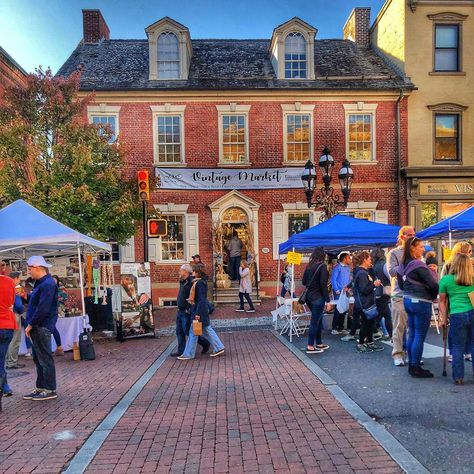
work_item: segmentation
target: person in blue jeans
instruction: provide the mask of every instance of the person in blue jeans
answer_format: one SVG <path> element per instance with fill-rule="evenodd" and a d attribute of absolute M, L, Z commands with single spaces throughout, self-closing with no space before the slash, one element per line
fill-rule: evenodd
<path fill-rule="evenodd" d="M 423 242 L 414 236 L 405 241 L 404 246 L 403 259 L 397 275 L 399 285 L 403 292 L 404 306 L 408 316 L 408 323 L 409 331 L 407 343 L 407 351 L 409 362 L 409 374 L 414 377 L 421 378 L 430 378 L 434 375 L 428 370 L 421 368 L 421 362 L 424 343 L 430 324 L 432 313 L 432 302 L 437 298 L 439 286 L 432 273 L 425 263 L 421 259 L 424 252 Z"/>
<path fill-rule="evenodd" d="M 323 249 L 319 247 L 313 251 L 308 264 L 303 274 L 302 283 L 307 288 L 306 300 L 311 310 L 311 320 L 309 329 L 306 353 L 311 354 L 320 353 L 329 348 L 329 345 L 322 343 L 322 326 L 324 310 L 329 308 L 330 301 L 328 287 L 329 273 L 325 261 L 326 255 Z"/>
<path fill-rule="evenodd" d="M 474 337 L 474 309 L 469 294 L 474 292 L 474 271 L 469 256 L 465 254 L 457 254 L 451 264 L 450 274 L 443 276 L 440 282 L 439 292 L 440 294 L 440 325 L 446 326 L 449 312 L 450 329 L 452 344 L 452 376 L 456 385 L 464 385 L 464 353 L 467 352 L 472 354 Z M 466 341 L 469 341 L 470 347 L 466 348 Z"/>
<path fill-rule="evenodd" d="M 208 286 L 207 283 L 207 276 L 204 271 L 204 265 L 200 264 L 193 266 L 193 285 L 190 291 L 190 295 L 188 301 L 191 305 L 191 320 L 200 320 L 202 323 L 202 330 L 212 347 L 213 351 L 210 355 L 212 357 L 223 355 L 225 351 L 224 345 L 210 324 L 209 311 L 209 303 L 207 297 Z M 194 334 L 192 323 L 184 352 L 178 359 L 181 360 L 187 360 L 194 359 L 198 340 L 198 336 Z"/>

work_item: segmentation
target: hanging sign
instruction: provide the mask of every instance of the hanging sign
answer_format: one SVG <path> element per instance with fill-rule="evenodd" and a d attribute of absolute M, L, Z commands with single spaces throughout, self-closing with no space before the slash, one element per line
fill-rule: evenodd
<path fill-rule="evenodd" d="M 300 168 L 232 169 L 227 168 L 223 169 L 196 169 L 181 168 L 177 169 L 167 168 L 155 168 L 155 174 L 157 178 L 157 186 L 161 189 L 185 189 L 206 190 L 263 189 L 302 188 L 303 186 L 301 179 L 302 171 Z"/>
<path fill-rule="evenodd" d="M 289 252 L 287 253 L 287 257 L 286 259 L 288 263 L 297 265 L 301 264 L 302 260 L 302 255 L 301 253 L 293 252 Z"/>

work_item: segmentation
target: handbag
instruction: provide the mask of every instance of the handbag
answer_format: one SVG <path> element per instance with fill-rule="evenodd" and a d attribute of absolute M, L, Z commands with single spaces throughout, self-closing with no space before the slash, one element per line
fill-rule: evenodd
<path fill-rule="evenodd" d="M 378 315 L 378 311 L 377 307 L 375 303 L 369 307 L 368 308 L 364 308 L 361 301 L 359 292 L 358 292 L 356 288 L 354 288 L 357 299 L 358 297 L 358 302 L 364 314 L 368 320 L 370 320 L 375 319 Z"/>
<path fill-rule="evenodd" d="M 346 313 L 349 309 L 350 301 L 346 291 L 342 291 L 340 295 L 336 305 L 337 311 L 341 314 L 342 314 Z"/>
<path fill-rule="evenodd" d="M 313 274 L 310 280 L 303 291 L 298 299 L 298 303 L 302 305 L 307 303 L 306 297 L 307 299 L 308 288 L 314 279 L 314 278 L 322 265 L 322 263 L 321 262 Z"/>
<path fill-rule="evenodd" d="M 90 330 L 84 329 L 83 333 L 80 334 L 79 339 L 79 344 L 80 360 L 95 360 L 95 352 L 92 338 Z"/>
<path fill-rule="evenodd" d="M 202 334 L 202 322 L 197 320 L 193 320 L 193 332 L 195 336 L 201 336 Z"/>

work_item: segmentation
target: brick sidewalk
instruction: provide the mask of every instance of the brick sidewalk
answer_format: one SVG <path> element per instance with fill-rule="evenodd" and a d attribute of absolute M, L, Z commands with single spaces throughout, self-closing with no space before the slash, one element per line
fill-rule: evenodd
<path fill-rule="evenodd" d="M 55 358 L 58 378 L 58 399 L 50 401 L 38 402 L 25 401 L 20 397 L 34 388 L 35 378 L 35 370 L 32 360 L 26 360 L 27 368 L 8 372 L 11 376 L 9 382 L 14 392 L 13 397 L 3 399 L 3 410 L 0 414 L 0 473 L 59 473 L 66 464 L 112 408 L 169 344 L 171 338 L 147 339 L 129 340 L 122 344 L 112 341 L 106 341 L 95 344 L 96 361 L 73 362 L 71 353 Z M 57 434 L 69 430 L 75 438 L 68 440 L 56 440 Z M 26 362 L 21 357 L 19 362 Z"/>
<path fill-rule="evenodd" d="M 363 427 L 354 420 L 305 366 L 268 331 L 226 333 L 222 335 L 227 351 L 226 356 L 217 358 L 200 357 L 194 361 L 179 361 L 170 358 L 163 364 L 112 431 L 91 463 L 87 473 L 128 473 L 177 472 L 196 473 L 289 472 L 293 474 L 307 472 L 336 472 L 340 473 L 359 472 L 389 473 L 402 472 L 398 466 Z"/>

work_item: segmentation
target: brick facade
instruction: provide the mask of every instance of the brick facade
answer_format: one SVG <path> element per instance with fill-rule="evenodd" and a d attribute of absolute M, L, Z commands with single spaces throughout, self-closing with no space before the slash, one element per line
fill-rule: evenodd
<path fill-rule="evenodd" d="M 15 86 L 26 86 L 26 77 L 27 73 L 14 60 L 7 52 L 0 47 L 0 96 L 4 89 Z"/>

